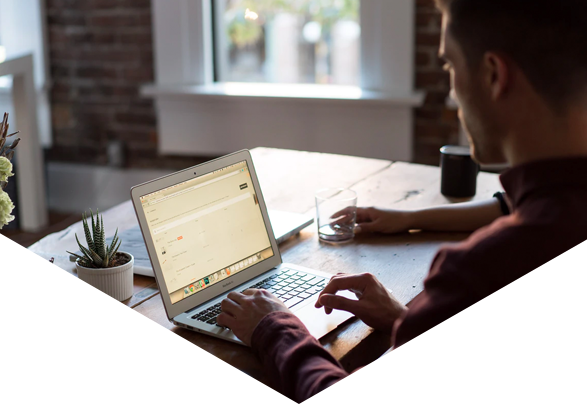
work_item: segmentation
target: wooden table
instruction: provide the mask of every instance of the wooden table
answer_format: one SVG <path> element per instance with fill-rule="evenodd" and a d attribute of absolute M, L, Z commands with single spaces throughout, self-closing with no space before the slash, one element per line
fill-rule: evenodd
<path fill-rule="evenodd" d="M 258 148 L 251 151 L 268 208 L 308 214 L 314 210 L 314 190 L 326 187 L 346 187 L 357 191 L 360 206 L 374 206 L 402 209 L 412 209 L 456 202 L 450 201 L 440 194 L 440 173 L 437 167 L 354 157 L 274 149 Z M 372 272 L 406 305 L 423 289 L 423 280 L 426 276 L 432 259 L 441 243 L 462 241 L 468 235 L 461 233 L 435 233 L 417 232 L 398 235 L 360 235 L 351 243 L 338 246 L 319 242 L 315 224 L 280 246 L 284 261 L 313 268 L 333 274 Z M 250 349 L 174 326 L 167 318 L 153 278 L 135 275 L 135 295 L 124 303 L 142 314 L 262 382 L 267 382 L 259 362 Z M 321 343 L 350 371 L 375 359 L 389 348 L 389 335 L 374 331 L 359 320 L 353 319 L 322 339 Z M 60 232 L 48 236 L 29 248 L 45 258 L 56 257 L 55 263 L 73 274 L 73 266 L 64 250 L 76 251 L 74 233 L 83 234 L 81 223 L 77 223 Z M 130 200 L 105 212 L 104 219 L 106 229 L 112 234 L 117 226 L 121 232 L 138 224 Z M 476 200 L 486 199 L 502 189 L 496 174 L 479 173 Z"/>

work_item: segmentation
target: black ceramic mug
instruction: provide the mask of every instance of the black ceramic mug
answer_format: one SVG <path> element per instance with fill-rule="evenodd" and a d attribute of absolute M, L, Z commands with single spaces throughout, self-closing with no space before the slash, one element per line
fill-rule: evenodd
<path fill-rule="evenodd" d="M 479 165 L 472 159 L 469 147 L 463 146 L 453 146 L 449 145 L 441 148 L 441 193 L 447 197 L 462 198 L 474 197 L 476 193 L 476 185 L 478 173 L 480 169 Z"/>

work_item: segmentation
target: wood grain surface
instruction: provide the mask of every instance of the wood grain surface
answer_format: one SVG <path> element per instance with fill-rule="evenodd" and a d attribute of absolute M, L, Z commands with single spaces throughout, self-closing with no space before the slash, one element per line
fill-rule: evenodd
<path fill-rule="evenodd" d="M 391 161 L 377 160 L 357 157 L 260 148 L 251 151 L 256 170 L 263 188 L 265 200 L 270 208 L 302 213 L 308 211 L 314 204 L 314 190 L 325 187 L 350 187 L 367 177 L 390 166 Z M 63 331 L 72 325 L 91 316 L 103 315 L 107 321 L 131 309 L 156 293 L 156 286 L 154 278 L 135 275 L 135 295 L 130 299 L 114 305 L 103 306 L 84 303 L 80 298 L 75 264 L 70 262 L 66 251 L 78 251 L 75 234 L 83 239 L 83 227 L 80 221 L 63 230 L 47 236 L 19 254 L 23 272 L 41 272 L 49 257 L 56 257 L 49 281 L 51 315 L 53 335 Z M 8 332 L 0 333 L 0 380 L 44 356 L 60 348 L 50 340 L 43 344 L 30 347 L 17 346 L 11 343 Z M 103 213 L 106 237 L 111 237 L 117 229 L 121 232 L 137 225 L 137 220 L 132 205 L 129 200 Z"/>
<path fill-rule="evenodd" d="M 345 156 L 285 150 L 259 148 L 251 151 L 254 163 L 268 208 L 309 214 L 314 211 L 314 194 L 316 190 L 328 187 L 352 188 L 358 195 L 358 205 L 402 209 L 413 209 L 463 201 L 449 200 L 440 194 L 440 170 L 436 167 Z M 359 235 L 350 243 L 335 245 L 319 242 L 316 225 L 312 225 L 280 246 L 283 261 L 316 269 L 332 274 L 369 272 L 375 274 L 394 294 L 402 303 L 409 303 L 421 290 L 431 262 L 439 247 L 444 243 L 460 242 L 469 235 L 461 233 L 437 233 L 415 232 L 398 235 Z M 135 295 L 125 303 L 154 321 L 262 382 L 268 383 L 259 362 L 250 349 L 174 326 L 167 318 L 153 278 L 135 275 Z M 352 319 L 322 339 L 321 344 L 350 371 L 367 364 L 378 357 L 389 348 L 389 335 L 374 331 L 358 320 Z M 30 248 L 44 257 L 59 252 L 60 258 L 55 263 L 72 273 L 72 265 L 64 261 L 63 250 L 75 248 L 75 232 L 82 234 L 81 223 L 77 223 L 62 231 L 48 236 Z M 115 223 L 121 232 L 137 224 L 134 211 L 129 201 L 104 212 L 104 221 L 110 234 L 116 229 L 108 223 Z M 476 200 L 486 199 L 502 189 L 497 174 L 479 173 Z"/>

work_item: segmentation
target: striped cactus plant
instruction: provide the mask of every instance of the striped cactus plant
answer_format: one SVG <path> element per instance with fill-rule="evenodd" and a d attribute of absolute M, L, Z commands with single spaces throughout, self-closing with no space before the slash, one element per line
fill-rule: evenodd
<path fill-rule="evenodd" d="M 90 209 L 91 221 L 91 232 L 88 223 L 88 219 L 86 211 L 82 216 L 87 247 L 84 247 L 80 242 L 77 235 L 75 236 L 82 255 L 77 254 L 66 251 L 77 258 L 79 265 L 89 268 L 108 268 L 120 265 L 124 263 L 119 262 L 116 255 L 120 246 L 121 242 L 118 237 L 118 228 L 114 237 L 109 246 L 106 245 L 106 241 L 103 220 L 102 216 L 97 212 L 95 221 L 92 211 Z"/>

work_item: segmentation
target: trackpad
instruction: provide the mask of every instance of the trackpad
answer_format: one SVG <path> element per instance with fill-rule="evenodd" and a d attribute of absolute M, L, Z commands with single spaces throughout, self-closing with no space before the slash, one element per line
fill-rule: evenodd
<path fill-rule="evenodd" d="M 352 313 L 338 310 L 333 310 L 330 315 L 325 314 L 324 308 L 317 309 L 314 305 L 315 304 L 315 300 L 310 304 L 308 304 L 295 313 L 308 329 L 311 335 L 317 339 L 322 337 L 338 327 L 343 322 L 354 316 Z M 354 293 L 347 291 L 343 291 L 336 294 L 356 301 L 357 299 Z"/>

